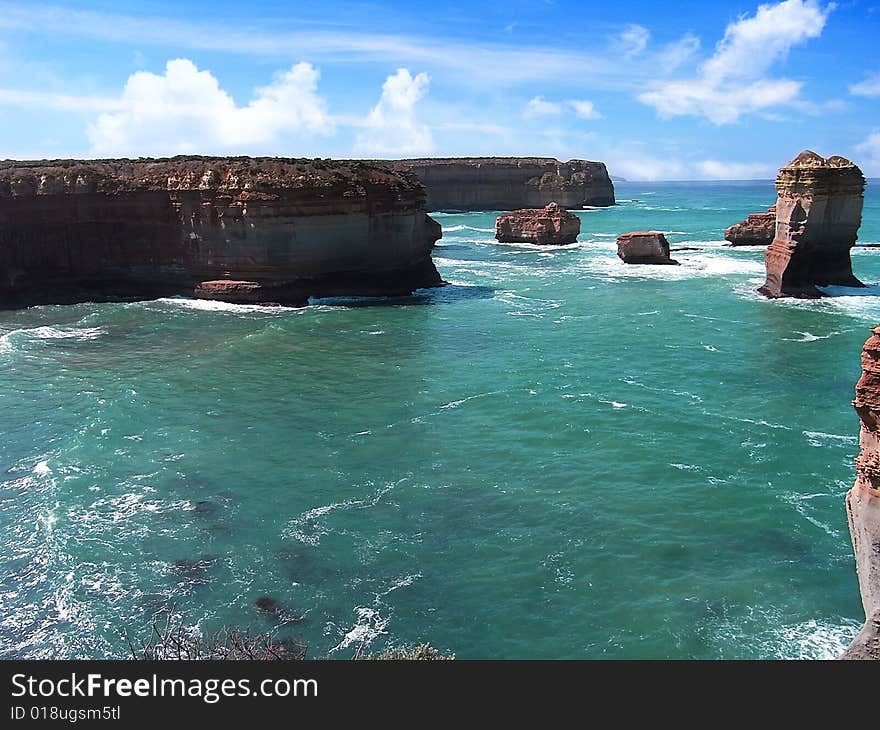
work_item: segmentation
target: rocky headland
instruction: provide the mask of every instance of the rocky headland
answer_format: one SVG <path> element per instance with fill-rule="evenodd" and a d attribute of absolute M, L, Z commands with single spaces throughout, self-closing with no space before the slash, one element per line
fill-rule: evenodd
<path fill-rule="evenodd" d="M 559 245 L 575 243 L 580 231 L 580 221 L 579 217 L 563 209 L 556 202 L 552 202 L 542 209 L 520 209 L 496 218 L 495 227 L 495 236 L 498 241 L 504 243 L 529 243 L 542 245 L 551 244 Z"/>
<path fill-rule="evenodd" d="M 631 232 L 620 235 L 617 240 L 618 256 L 625 264 L 644 264 L 677 265 L 678 262 L 670 258 L 670 246 L 663 233 L 652 231 L 646 232 Z"/>
<path fill-rule="evenodd" d="M 857 474 L 855 484 L 846 496 L 847 515 L 856 562 L 856 568 L 866 620 L 864 626 L 841 658 L 846 659 L 880 659 L 880 326 L 872 328 L 872 337 L 867 340 L 862 350 L 862 375 L 856 386 L 856 395 L 853 405 L 860 419 L 860 453 L 856 460 Z"/>
<path fill-rule="evenodd" d="M 817 286 L 838 285 L 857 287 L 864 286 L 852 273 L 850 250 L 856 242 L 863 206 L 865 179 L 860 169 L 844 157 L 833 156 L 826 159 L 811 151 L 804 151 L 780 170 L 775 183 L 777 191 L 775 238 L 765 252 L 766 282 L 757 290 L 768 297 L 821 297 Z"/>
<path fill-rule="evenodd" d="M 729 227 L 725 230 L 724 238 L 733 246 L 765 246 L 770 244 L 775 237 L 776 221 L 776 205 L 769 207 L 768 212 L 749 214 L 745 220 Z"/>
<path fill-rule="evenodd" d="M 412 171 L 375 163 L 315 159 L 179 157 L 169 159 L 0 162 L 0 306 L 17 307 L 37 304 L 148 298 L 177 295 L 236 301 L 304 304 L 310 296 L 343 295 L 399 295 L 443 283 L 431 259 L 432 246 L 441 235 L 440 226 L 426 214 L 424 188 Z"/>
<path fill-rule="evenodd" d="M 519 158 L 484 157 L 480 158 L 442 158 L 401 160 L 397 164 L 414 171 L 427 190 L 427 210 L 512 210 L 526 208 L 541 208 L 555 200 L 562 208 L 581 208 L 585 206 L 610 206 L 615 204 L 614 188 L 604 163 L 581 160 L 562 162 L 553 158 Z"/>

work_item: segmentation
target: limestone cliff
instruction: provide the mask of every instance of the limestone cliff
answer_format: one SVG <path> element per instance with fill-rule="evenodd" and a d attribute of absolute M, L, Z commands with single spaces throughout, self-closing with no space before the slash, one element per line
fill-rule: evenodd
<path fill-rule="evenodd" d="M 527 208 L 541 208 L 555 200 L 562 208 L 581 208 L 585 206 L 609 206 L 615 203 L 614 188 L 604 163 L 581 160 L 562 162 L 552 158 L 514 158 L 485 157 L 481 158 L 443 158 L 400 160 L 399 164 L 414 171 L 427 189 L 427 210 L 511 210 Z"/>
<path fill-rule="evenodd" d="M 864 627 L 841 658 L 848 659 L 880 659 L 880 327 L 874 327 L 862 351 L 862 375 L 856 386 L 856 396 L 853 404 L 860 419 L 860 453 L 856 461 L 857 475 L 855 483 L 846 498 L 847 514 L 856 562 L 857 573 L 866 620 Z"/>
<path fill-rule="evenodd" d="M 769 208 L 767 212 L 749 214 L 746 220 L 725 229 L 725 239 L 733 246 L 746 246 L 769 245 L 775 237 L 776 223 L 776 209 L 775 205 Z"/>
<path fill-rule="evenodd" d="M 236 280 L 246 287 L 226 287 L 232 297 L 246 290 L 247 300 L 302 304 L 312 295 L 349 294 L 402 294 L 442 283 L 430 257 L 433 244 L 441 235 L 439 225 L 425 214 L 423 187 L 413 173 L 373 163 L 271 158 L 176 157 L 171 159 L 15 162 L 0 162 L 0 306 L 154 297 L 173 294 L 223 296 L 223 288 L 200 287 L 201 281 Z"/>
<path fill-rule="evenodd" d="M 766 282 L 758 291 L 771 299 L 782 296 L 821 297 L 816 285 L 864 286 L 852 273 L 850 251 L 856 240 L 862 214 L 865 179 L 858 167 L 848 160 L 835 156 L 825 159 L 811 151 L 805 151 L 781 169 L 776 180 L 777 192 L 775 237 L 765 253 Z"/>

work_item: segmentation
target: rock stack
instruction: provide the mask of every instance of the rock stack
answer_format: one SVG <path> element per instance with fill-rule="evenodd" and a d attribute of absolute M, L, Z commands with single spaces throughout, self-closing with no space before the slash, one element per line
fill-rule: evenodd
<path fill-rule="evenodd" d="M 561 245 L 574 243 L 580 232 L 580 219 L 575 215 L 563 209 L 556 202 L 552 202 L 542 209 L 520 209 L 496 218 L 495 227 L 495 236 L 498 241 L 504 243 L 528 243 L 544 245 L 549 244 Z"/>
<path fill-rule="evenodd" d="M 733 246 L 765 246 L 770 244 L 775 237 L 776 221 L 776 205 L 770 207 L 766 213 L 754 213 L 749 215 L 746 220 L 725 229 L 725 239 Z"/>
<path fill-rule="evenodd" d="M 862 214 L 865 179 L 860 169 L 847 159 L 837 156 L 825 159 L 811 151 L 805 151 L 781 169 L 777 178 L 776 229 L 774 239 L 765 253 L 766 281 L 758 291 L 768 297 L 817 297 L 822 295 L 815 286 L 837 285 L 858 287 L 863 285 L 852 273 L 850 251 L 856 240 Z"/>
<path fill-rule="evenodd" d="M 663 233 L 652 231 L 648 232 L 631 232 L 623 234 L 617 238 L 618 255 L 626 264 L 648 264 L 677 265 L 678 262 L 670 258 L 670 246 Z"/>
<path fill-rule="evenodd" d="M 860 453 L 856 460 L 857 474 L 856 481 L 846 498 L 848 522 L 852 540 L 862 601 L 866 617 L 865 625 L 841 658 L 848 659 L 880 659 L 880 327 L 873 327 L 873 336 L 865 343 L 862 354 L 862 375 L 856 386 L 856 397 L 853 404 L 860 419 Z"/>

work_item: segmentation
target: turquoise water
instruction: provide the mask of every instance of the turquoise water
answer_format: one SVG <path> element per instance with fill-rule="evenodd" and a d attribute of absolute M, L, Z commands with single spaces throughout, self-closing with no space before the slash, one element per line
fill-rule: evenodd
<path fill-rule="evenodd" d="M 880 248 L 853 252 L 854 270 L 872 288 L 836 291 L 825 301 L 765 301 L 753 292 L 763 280 L 762 251 L 721 247 L 722 228 L 774 202 L 772 184 L 617 184 L 617 207 L 583 211 L 580 243 L 551 249 L 492 243 L 493 213 L 438 214 L 445 231 L 434 257 L 449 286 L 395 301 L 327 300 L 297 311 L 182 300 L 37 308 L 0 314 L 0 657 L 107 657 L 127 654 L 123 630 L 146 636 L 152 615 L 169 609 L 205 632 L 224 624 L 302 638 L 313 656 L 349 657 L 358 648 L 427 641 L 462 658 L 649 658 L 828 657 L 841 649 L 862 621 L 842 497 L 854 478 L 858 423 L 850 405 L 867 328 L 880 321 Z M 672 243 L 702 250 L 676 253 L 681 267 L 627 267 L 615 258 L 615 234 L 644 228 L 668 231 Z M 860 241 L 880 243 L 880 197 L 876 180 L 869 189 Z M 276 626 L 253 603 L 268 594 L 304 621 Z"/>

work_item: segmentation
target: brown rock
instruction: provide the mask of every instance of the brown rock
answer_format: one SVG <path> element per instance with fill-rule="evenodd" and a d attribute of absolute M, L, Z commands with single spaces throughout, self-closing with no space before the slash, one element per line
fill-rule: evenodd
<path fill-rule="evenodd" d="M 631 232 L 620 235 L 617 240 L 618 250 L 618 255 L 626 264 L 656 264 L 677 265 L 678 262 L 670 258 L 670 246 L 663 233 L 657 232 Z"/>
<path fill-rule="evenodd" d="M 303 304 L 308 296 L 341 295 L 399 295 L 442 283 L 430 257 L 434 243 L 441 235 L 440 225 L 425 214 L 423 186 L 411 171 L 377 163 L 302 159 L 177 157 L 173 159 L 0 162 L 0 308 L 39 304 L 150 298 L 171 295 L 192 296 L 199 285 L 199 296 Z M 242 283 L 223 290 L 199 284 L 223 279 Z"/>
<path fill-rule="evenodd" d="M 569 244 L 575 242 L 580 232 L 580 219 L 575 215 L 559 207 L 558 203 L 552 202 L 542 209 L 520 209 L 496 218 L 495 227 L 495 237 L 499 242 L 508 243 L 519 242 L 537 244 Z"/>
<path fill-rule="evenodd" d="M 725 239 L 733 246 L 769 245 L 774 240 L 776 224 L 776 205 L 770 207 L 766 213 L 754 213 L 749 215 L 746 220 L 725 229 Z"/>
<path fill-rule="evenodd" d="M 195 298 L 223 301 L 234 303 L 251 303 L 265 301 L 262 285 L 256 282 L 248 281 L 223 280 L 201 281 L 194 289 Z"/>
<path fill-rule="evenodd" d="M 427 190 L 427 210 L 512 210 L 526 208 L 540 208 L 554 200 L 563 208 L 579 209 L 585 206 L 610 206 L 615 204 L 614 188 L 604 163 L 584 160 L 571 160 L 563 163 L 553 158 L 524 158 L 478 157 L 474 158 L 434 158 L 401 160 L 398 164 L 414 171 Z"/>
<path fill-rule="evenodd" d="M 785 296 L 818 297 L 822 294 L 816 287 L 825 285 L 864 286 L 852 273 L 850 251 L 856 240 L 862 212 L 865 179 L 858 167 L 842 157 L 834 156 L 824 159 L 812 151 L 805 151 L 781 169 L 776 181 L 778 196 L 776 207 L 777 219 L 775 237 L 765 253 L 766 282 L 758 291 L 771 299 Z"/>
<path fill-rule="evenodd" d="M 855 484 L 846 497 L 847 515 L 856 562 L 856 568 L 866 620 L 864 627 L 841 658 L 848 659 L 880 659 L 880 327 L 873 327 L 873 336 L 865 343 L 862 354 L 862 375 L 856 386 L 856 395 L 853 404 L 860 419 L 860 453 L 856 460 L 857 474 Z"/>

